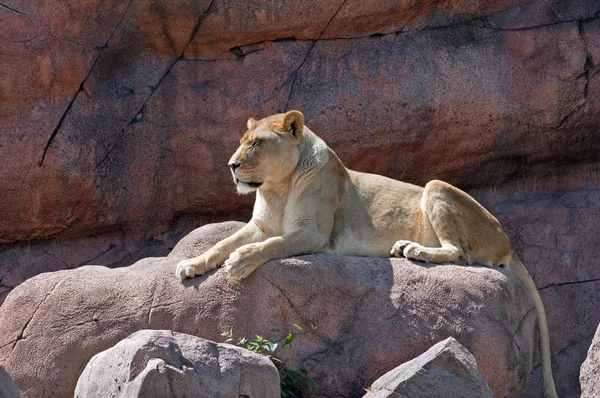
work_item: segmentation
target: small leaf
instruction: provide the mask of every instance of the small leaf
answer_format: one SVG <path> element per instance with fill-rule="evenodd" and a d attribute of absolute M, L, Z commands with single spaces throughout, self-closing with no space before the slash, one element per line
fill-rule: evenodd
<path fill-rule="evenodd" d="M 294 339 L 294 335 L 290 333 L 288 333 L 287 337 L 286 335 L 285 343 L 286 345 L 292 343 Z"/>
<path fill-rule="evenodd" d="M 297 324 L 293 324 L 293 326 L 302 331 L 304 329 L 301 327 Z"/>
<path fill-rule="evenodd" d="M 232 334 L 232 329 L 228 330 L 230 331 L 223 331 L 221 334 L 221 336 L 228 337 L 232 337 L 233 333 Z"/>
<path fill-rule="evenodd" d="M 291 369 L 285 369 L 285 373 L 291 376 L 292 377 L 300 378 L 301 376 L 301 374 L 296 371 L 295 371 Z"/>

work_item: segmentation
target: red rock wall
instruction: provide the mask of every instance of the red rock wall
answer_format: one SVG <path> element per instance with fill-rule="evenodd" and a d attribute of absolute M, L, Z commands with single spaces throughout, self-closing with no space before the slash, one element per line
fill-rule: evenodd
<path fill-rule="evenodd" d="M 600 272 L 595 264 L 600 230 L 600 72 L 600 4 L 595 0 L 520 2 L 516 0 L 375 2 L 364 1 L 298 2 L 192 0 L 178 1 L 29 1 L 3 0 L 0 8 L 0 240 L 6 248 L 0 255 L 0 297 L 27 277 L 46 270 L 65 268 L 88 262 L 119 264 L 150 251 L 141 249 L 152 238 L 164 252 L 180 234 L 173 231 L 211 220 L 245 218 L 253 199 L 235 195 L 226 164 L 244 130 L 245 120 L 291 109 L 303 110 L 308 125 L 325 139 L 349 167 L 421 184 L 433 178 L 441 178 L 466 189 L 497 215 L 542 292 L 548 311 L 559 395 L 578 396 L 577 372 L 600 318 Z M 537 396 L 540 382 L 537 375 L 522 396 Z M 31 243 L 38 239 L 52 239 L 50 243 Z"/>

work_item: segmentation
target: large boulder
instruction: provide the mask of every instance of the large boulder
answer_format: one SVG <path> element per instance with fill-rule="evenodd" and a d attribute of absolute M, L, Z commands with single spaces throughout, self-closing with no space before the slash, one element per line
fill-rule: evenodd
<path fill-rule="evenodd" d="M 0 398 L 20 398 L 20 394 L 18 389 L 14 382 L 10 376 L 2 366 L 0 366 Z"/>
<path fill-rule="evenodd" d="M 150 330 L 143 330 L 134 333 L 110 348 L 95 355 L 90 361 L 79 378 L 75 391 L 75 398 L 103 398 L 108 396 L 118 398 L 154 397 L 177 398 L 236 398 L 244 396 L 251 397 L 280 398 L 280 380 L 278 371 L 270 359 L 239 347 L 228 344 L 219 344 L 193 336 L 170 331 Z"/>
<path fill-rule="evenodd" d="M 92 356 L 111 347 L 129 334 L 142 329 L 168 329 L 219 342 L 221 332 L 232 329 L 235 336 L 269 335 L 274 327 L 284 332 L 293 328 L 292 324 L 315 325 L 315 332 L 297 338 L 286 350 L 288 368 L 307 368 L 314 384 L 305 396 L 359 396 L 375 379 L 396 366 L 419 355 L 437 342 L 452 335 L 474 355 L 484 378 L 496 396 L 514 396 L 527 381 L 537 361 L 536 317 L 532 302 L 525 289 L 509 271 L 479 267 L 417 264 L 404 259 L 336 256 L 328 254 L 316 254 L 267 262 L 244 281 L 231 280 L 222 269 L 181 283 L 174 275 L 176 264 L 182 258 L 198 254 L 240 227 L 241 223 L 230 222 L 202 227 L 183 239 L 167 258 L 147 258 L 127 268 L 111 269 L 98 266 L 86 266 L 73 270 L 42 274 L 26 281 L 11 292 L 0 310 L 0 361 L 14 377 L 26 397 L 71 396 L 79 376 Z"/>
<path fill-rule="evenodd" d="M 589 348 L 587 358 L 581 366 L 580 374 L 581 392 L 581 398 L 592 398 L 600 396 L 600 325 L 596 332 L 591 345 Z"/>
<path fill-rule="evenodd" d="M 476 361 L 471 353 L 453 338 L 449 337 L 445 340 L 441 341 L 419 356 L 395 368 L 379 378 L 373 384 L 369 392 L 363 398 L 437 398 L 441 397 L 450 398 L 494 398 L 493 394 L 478 370 Z"/>

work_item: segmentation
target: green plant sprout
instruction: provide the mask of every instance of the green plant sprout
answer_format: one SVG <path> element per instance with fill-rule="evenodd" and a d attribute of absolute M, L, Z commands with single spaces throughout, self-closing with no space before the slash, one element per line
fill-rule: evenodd
<path fill-rule="evenodd" d="M 253 340 L 246 337 L 239 338 L 235 344 L 262 356 L 269 358 L 279 371 L 280 377 L 281 397 L 286 398 L 297 398 L 301 397 L 300 390 L 309 388 L 313 383 L 312 379 L 307 375 L 308 371 L 304 368 L 297 370 L 291 369 L 286 366 L 286 361 L 284 358 L 285 347 L 291 344 L 298 335 L 305 335 L 317 329 L 314 325 L 310 323 L 310 330 L 303 328 L 297 324 L 292 324 L 298 331 L 285 333 L 282 337 L 276 340 L 270 340 L 258 334 Z M 225 343 L 230 343 L 236 340 L 233 335 L 233 329 L 228 330 L 220 334 L 226 338 Z M 274 333 L 282 333 L 280 329 L 270 329 Z"/>

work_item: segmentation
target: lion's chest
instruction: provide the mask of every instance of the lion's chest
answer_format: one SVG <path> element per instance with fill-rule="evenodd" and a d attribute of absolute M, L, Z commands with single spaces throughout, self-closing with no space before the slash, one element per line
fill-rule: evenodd
<path fill-rule="evenodd" d="M 268 227 L 272 236 L 280 236 L 293 230 L 293 225 L 292 218 L 288 215 L 293 213 L 289 211 L 286 198 L 275 195 L 262 193 L 257 195 L 257 199 L 254 207 L 253 218 L 258 219 L 265 223 Z"/>
<path fill-rule="evenodd" d="M 255 216 L 269 226 L 270 231 L 273 236 L 281 236 L 296 231 L 300 226 L 302 220 L 306 220 L 306 217 L 299 215 L 297 211 L 294 211 L 283 206 L 279 208 L 271 206 L 269 208 L 265 208 L 257 215 L 255 211 Z"/>

